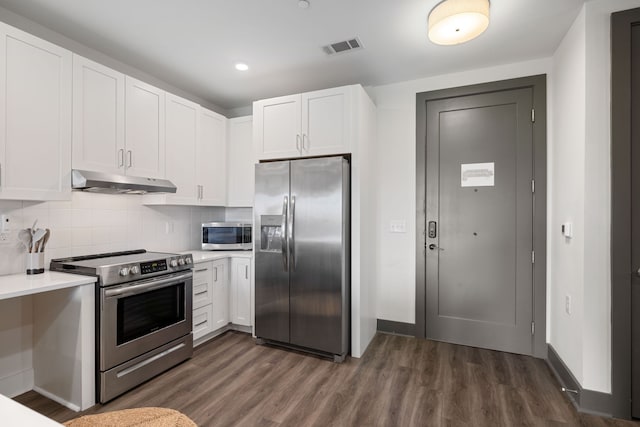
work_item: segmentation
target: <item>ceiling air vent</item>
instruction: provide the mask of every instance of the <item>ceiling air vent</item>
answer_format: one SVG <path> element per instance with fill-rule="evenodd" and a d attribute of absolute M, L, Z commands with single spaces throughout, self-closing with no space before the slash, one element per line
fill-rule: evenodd
<path fill-rule="evenodd" d="M 328 45 L 323 47 L 326 54 L 331 55 L 347 52 L 355 50 L 362 49 L 362 44 L 359 39 L 356 37 L 348 40 L 332 43 Z"/>

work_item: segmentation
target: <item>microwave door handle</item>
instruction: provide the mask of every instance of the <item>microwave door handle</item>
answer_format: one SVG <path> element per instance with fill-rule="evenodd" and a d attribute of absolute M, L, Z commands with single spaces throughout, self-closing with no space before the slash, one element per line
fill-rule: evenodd
<path fill-rule="evenodd" d="M 295 203 L 296 197 L 291 195 L 290 219 L 289 224 L 289 239 L 290 259 L 291 267 L 294 272 L 296 265 L 295 248 Z"/>
<path fill-rule="evenodd" d="M 288 252 L 287 229 L 288 200 L 288 196 L 284 196 L 283 202 L 282 213 L 281 236 L 282 247 L 281 252 L 282 252 L 283 268 L 284 272 L 288 271 L 287 252 Z"/>

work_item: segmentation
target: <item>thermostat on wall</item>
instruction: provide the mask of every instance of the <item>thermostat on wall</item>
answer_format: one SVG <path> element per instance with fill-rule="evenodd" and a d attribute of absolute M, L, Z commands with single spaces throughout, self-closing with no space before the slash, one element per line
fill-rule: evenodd
<path fill-rule="evenodd" d="M 563 236 L 566 238 L 571 238 L 573 237 L 572 230 L 572 223 L 570 222 L 565 222 L 567 223 L 563 223 L 561 227 L 562 229 Z"/>

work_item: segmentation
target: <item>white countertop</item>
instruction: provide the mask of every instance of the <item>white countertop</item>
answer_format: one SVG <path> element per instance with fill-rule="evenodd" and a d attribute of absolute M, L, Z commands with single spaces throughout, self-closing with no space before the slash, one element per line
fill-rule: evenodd
<path fill-rule="evenodd" d="M 197 263 L 232 257 L 241 258 L 253 258 L 253 251 L 211 251 L 194 250 L 190 251 L 182 251 L 178 253 L 183 254 L 192 254 L 193 262 Z"/>
<path fill-rule="evenodd" d="M 96 277 L 48 271 L 47 269 L 44 273 L 35 275 L 17 274 L 0 276 L 0 300 L 34 294 L 77 286 L 91 284 L 97 281 Z"/>
<path fill-rule="evenodd" d="M 60 427 L 62 425 L 36 412 L 5 396 L 0 394 L 0 414 L 2 414 L 2 425 L 10 426 L 33 427 Z"/>

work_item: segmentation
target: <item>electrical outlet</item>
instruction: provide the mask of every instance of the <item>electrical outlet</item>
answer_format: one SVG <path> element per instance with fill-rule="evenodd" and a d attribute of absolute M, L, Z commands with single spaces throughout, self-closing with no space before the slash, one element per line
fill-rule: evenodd
<path fill-rule="evenodd" d="M 9 231 L 5 232 L 0 232 L 0 244 L 10 244 L 11 242 L 11 235 Z"/>
<path fill-rule="evenodd" d="M 571 315 L 572 313 L 572 301 L 571 296 L 567 294 L 565 297 L 565 310 L 568 315 Z"/>

